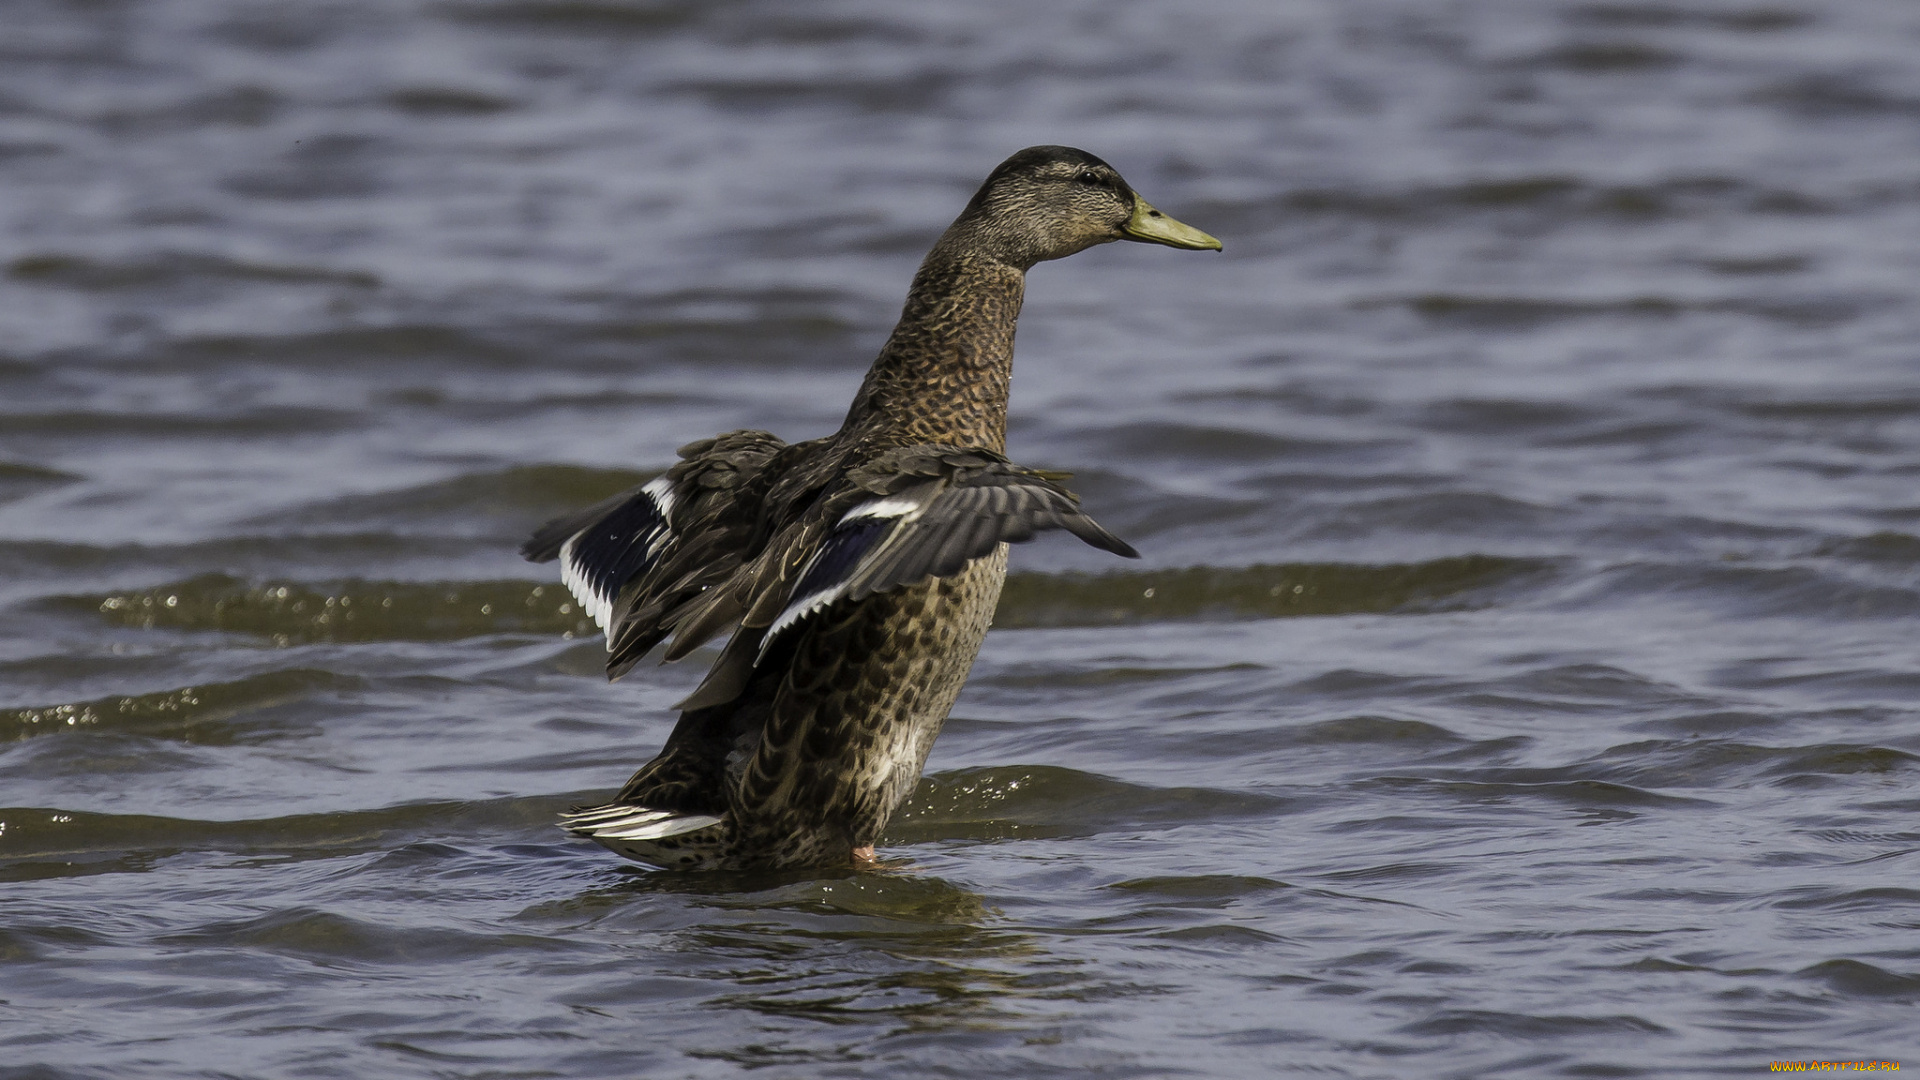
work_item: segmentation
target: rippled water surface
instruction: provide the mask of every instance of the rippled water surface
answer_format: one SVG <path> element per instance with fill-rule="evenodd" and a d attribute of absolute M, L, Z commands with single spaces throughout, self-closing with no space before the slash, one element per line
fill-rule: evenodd
<path fill-rule="evenodd" d="M 1920 1060 L 1920 9 L 1905 0 L 780 3 L 775 0 L 13 0 L 0 46 L 0 1077 L 227 1077 L 1738 1076 L 1778 1059 Z M 742 425 L 808 438 L 836 425 L 926 246 L 1002 156 L 1036 142 L 1075 143 L 1111 160 L 1158 205 L 1225 240 L 1224 256 L 1115 244 L 1034 271 L 1022 327 L 1010 450 L 1024 464 L 1072 470 L 1090 509 L 1147 555 L 1127 565 L 1067 541 L 1020 548 L 997 627 L 877 874 L 779 877 L 650 873 L 557 832 L 557 811 L 606 794 L 658 747 L 697 669 L 644 667 L 619 685 L 551 574 L 512 553 L 531 525 L 650 476 L 686 440 Z"/>

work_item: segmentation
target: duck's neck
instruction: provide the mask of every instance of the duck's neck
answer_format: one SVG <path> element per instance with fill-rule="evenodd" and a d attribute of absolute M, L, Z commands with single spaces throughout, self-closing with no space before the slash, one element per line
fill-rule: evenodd
<path fill-rule="evenodd" d="M 915 277 L 901 317 L 859 391 L 842 428 L 842 436 L 899 443 L 930 442 L 1004 449 L 1009 386 L 1016 324 L 1024 294 L 1024 269 L 966 251 L 951 230 L 926 258 Z"/>

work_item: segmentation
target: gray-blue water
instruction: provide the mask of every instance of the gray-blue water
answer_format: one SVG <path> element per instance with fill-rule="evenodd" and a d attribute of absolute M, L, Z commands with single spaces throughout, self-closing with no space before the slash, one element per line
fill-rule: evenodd
<path fill-rule="evenodd" d="M 9 0 L 0 47 L 0 1077 L 1230 1077 L 1751 1076 L 1778 1059 L 1900 1060 L 1920 1047 L 1920 8 L 1903 0 L 1185 0 L 796 4 L 765 0 Z M 1025 465 L 1072 470 L 1089 509 L 1147 555 L 1130 565 L 1062 540 L 1021 547 L 997 627 L 877 874 L 774 877 L 650 873 L 557 831 L 557 811 L 607 794 L 659 746 L 700 662 L 602 681 L 602 653 L 549 573 L 512 553 L 533 524 L 650 476 L 681 442 L 743 425 L 809 438 L 836 425 L 926 246 L 1006 153 L 1042 141 L 1087 147 L 1168 212 L 1224 239 L 1224 256 L 1115 244 L 1035 271 L 1020 337 L 1010 452 Z"/>

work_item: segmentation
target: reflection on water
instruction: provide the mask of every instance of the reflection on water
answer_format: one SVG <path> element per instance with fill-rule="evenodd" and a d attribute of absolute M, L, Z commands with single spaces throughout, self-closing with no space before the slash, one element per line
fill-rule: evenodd
<path fill-rule="evenodd" d="M 854 1048 L 865 1041 L 957 1036 L 969 1044 L 992 1043 L 992 1032 L 1030 1032 L 1049 1001 L 1073 1000 L 1075 986 L 1093 980 L 1074 977 L 1050 960 L 1039 937 L 1016 931 L 974 891 L 922 871 L 906 859 L 894 859 L 877 872 L 818 878 L 803 874 L 731 873 L 691 876 L 622 868 L 615 883 L 525 910 L 519 920 L 571 933 L 667 930 L 660 948 L 679 959 L 670 965 L 680 978 L 697 981 L 697 1000 L 685 1001 L 731 1027 L 743 1022 L 758 1034 L 750 1041 L 687 1049 L 696 1056 L 751 1066 L 866 1059 L 871 1054 Z M 576 1006 L 611 1014 L 657 1006 L 652 992 L 635 994 L 629 984 L 608 984 L 573 999 Z M 677 909 L 669 931 L 659 917 L 663 900 Z"/>
<path fill-rule="evenodd" d="M 1915 394 L 1915 14 L 1899 0 L 1772 4 L 1534 0 L 881 5 L 653 0 L 20 1 L 0 40 L 0 830 L 0 1060 L 24 1076 L 979 1076 L 1684 1076 L 1756 1069 L 1769 1059 L 1899 1058 L 1920 984 L 1912 945 L 1919 681 L 1908 626 L 1920 610 L 1920 395 Z M 565 807 L 602 798 L 657 749 L 704 658 L 603 681 L 604 650 L 565 592 L 513 553 L 532 524 L 652 477 L 687 440 L 744 426 L 806 439 L 836 426 L 921 254 L 996 161 L 1034 142 L 1082 144 L 1228 249 L 1204 264 L 1119 244 L 1035 269 L 1023 318 L 1009 444 L 1017 461 L 1070 471 L 1090 510 L 1146 556 L 1122 569 L 1073 543 L 1024 545 L 975 676 L 872 875 L 685 876 L 635 870 L 554 827 Z"/>

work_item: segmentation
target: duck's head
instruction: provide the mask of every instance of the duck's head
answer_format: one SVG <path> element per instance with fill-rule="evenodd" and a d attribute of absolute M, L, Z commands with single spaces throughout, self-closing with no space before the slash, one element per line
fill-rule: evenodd
<path fill-rule="evenodd" d="M 1065 146 L 1035 146 L 1015 153 L 991 173 L 955 225 L 984 254 L 1024 269 L 1038 262 L 1065 257 L 1095 245 L 1120 240 L 1142 241 L 1195 250 L 1221 250 L 1220 240 L 1163 214 L 1140 197 L 1112 166 L 1085 151 Z"/>

